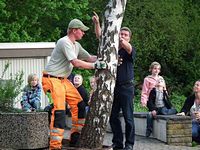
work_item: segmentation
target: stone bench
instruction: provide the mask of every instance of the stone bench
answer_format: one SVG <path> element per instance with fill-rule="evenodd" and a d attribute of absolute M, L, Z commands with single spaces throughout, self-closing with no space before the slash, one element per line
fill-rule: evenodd
<path fill-rule="evenodd" d="M 154 119 L 153 124 L 153 131 L 150 137 L 153 138 L 155 138 L 166 143 L 170 145 L 187 146 L 192 146 L 192 136 L 191 138 L 192 131 L 191 126 L 192 128 L 191 118 L 188 116 L 165 115 L 157 115 L 157 119 Z M 148 113 L 149 112 L 134 112 L 135 133 L 136 135 L 145 136 L 146 134 L 146 117 Z M 120 118 L 123 131 L 124 134 L 125 132 L 125 125 L 123 116 L 120 114 L 121 117 Z M 107 132 L 112 132 L 110 126 L 110 124 L 108 124 L 107 128 Z"/>
<path fill-rule="evenodd" d="M 157 115 L 157 119 L 154 119 L 153 124 L 153 131 L 150 137 L 155 138 L 166 143 L 167 144 L 171 145 L 186 146 L 192 146 L 192 123 L 191 117 L 187 116 L 167 115 Z M 145 136 L 146 134 L 146 117 L 148 113 L 149 112 L 134 112 L 135 133 L 136 135 Z M 125 133 L 125 125 L 123 116 L 120 114 L 121 125 L 123 130 L 123 133 Z M 67 127 L 71 129 L 71 118 L 67 118 Z M 108 122 L 107 128 L 107 132 L 112 132 L 111 128 L 109 123 Z"/>
<path fill-rule="evenodd" d="M 188 116 L 167 115 L 166 115 L 159 115 L 158 114 L 157 119 L 154 119 L 153 126 L 153 131 L 151 137 L 155 138 L 164 142 L 171 145 L 187 146 L 191 146 L 192 144 L 192 122 L 190 117 Z M 135 129 L 135 133 L 138 135 L 145 136 L 146 130 L 146 117 L 148 112 L 143 113 L 141 112 L 135 112 L 134 115 Z"/>

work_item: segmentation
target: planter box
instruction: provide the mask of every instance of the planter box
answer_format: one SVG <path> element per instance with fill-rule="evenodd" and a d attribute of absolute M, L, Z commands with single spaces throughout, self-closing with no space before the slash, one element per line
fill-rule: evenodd
<path fill-rule="evenodd" d="M 49 127 L 48 120 L 48 113 L 44 112 L 34 112 L 32 113 L 0 113 L 0 149 L 4 148 L 21 149 L 35 149 L 44 148 L 48 147 L 49 143 L 48 138 L 48 131 Z"/>

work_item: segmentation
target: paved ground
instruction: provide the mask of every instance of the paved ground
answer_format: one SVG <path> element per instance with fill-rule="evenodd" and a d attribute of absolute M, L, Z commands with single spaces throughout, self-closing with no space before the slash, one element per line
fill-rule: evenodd
<path fill-rule="evenodd" d="M 172 146 L 165 144 L 165 143 L 152 138 L 148 138 L 141 136 L 136 136 L 134 148 L 134 150 L 200 150 L 200 147 L 195 147 L 179 146 Z M 107 134 L 105 138 L 104 143 L 106 145 L 111 145 L 112 134 Z"/>
<path fill-rule="evenodd" d="M 136 136 L 134 148 L 134 150 L 200 150 L 200 145 L 195 147 L 181 146 L 173 146 L 165 144 L 165 143 L 152 138 L 148 138 L 141 136 Z M 103 145 L 109 146 L 112 145 L 112 135 L 111 133 L 107 133 L 105 137 Z M 64 139 L 69 139 L 69 130 L 66 130 L 64 135 Z M 17 150 L 15 149 L 1 149 L 0 147 L 0 150 Z M 49 150 L 47 149 L 38 149 L 41 150 Z M 113 150 L 108 148 L 105 150 Z M 65 148 L 63 148 L 63 150 L 68 150 Z M 75 147 L 73 150 L 76 150 Z M 73 149 L 69 149 L 71 150 Z"/>
<path fill-rule="evenodd" d="M 152 138 L 148 138 L 141 136 L 136 136 L 134 148 L 134 150 L 200 150 L 200 146 L 195 147 L 181 146 L 173 146 L 165 144 L 165 143 Z M 112 135 L 111 133 L 107 133 L 105 137 L 103 145 L 108 145 L 108 146 L 112 145 Z M 68 138 L 69 132 L 70 131 L 66 131 L 65 134 L 64 139 Z"/>

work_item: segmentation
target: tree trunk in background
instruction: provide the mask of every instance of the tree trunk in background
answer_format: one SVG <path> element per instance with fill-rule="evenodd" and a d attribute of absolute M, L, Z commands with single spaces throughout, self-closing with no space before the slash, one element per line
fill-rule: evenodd
<path fill-rule="evenodd" d="M 107 63 L 109 67 L 105 70 L 99 70 L 94 74 L 98 78 L 97 85 L 97 89 L 94 93 L 94 98 L 91 103 L 90 110 L 88 113 L 86 120 L 85 125 L 82 131 L 78 145 L 78 147 L 85 148 L 101 148 L 103 144 L 103 141 L 109 119 L 113 101 L 114 90 L 116 78 L 118 55 L 119 37 L 119 33 L 125 10 L 126 0 L 110 0 L 108 4 L 105 9 L 104 19 L 102 23 L 102 32 L 98 52 L 98 58 L 100 58 Z"/>

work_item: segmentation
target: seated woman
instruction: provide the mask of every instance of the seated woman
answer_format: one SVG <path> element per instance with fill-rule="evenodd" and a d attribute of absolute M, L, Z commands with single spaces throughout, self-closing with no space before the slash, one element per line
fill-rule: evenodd
<path fill-rule="evenodd" d="M 23 92 L 21 103 L 22 109 L 23 111 L 30 112 L 35 111 L 40 109 L 41 101 L 41 85 L 39 84 L 39 80 L 36 74 L 30 74 L 28 77 L 28 84 L 24 87 Z"/>
<path fill-rule="evenodd" d="M 149 96 L 149 98 L 147 102 L 147 106 L 150 112 L 149 113 L 147 116 L 147 124 L 146 133 L 146 137 L 149 137 L 151 135 L 153 128 L 153 119 L 156 118 L 156 115 L 169 115 L 176 114 L 177 112 L 175 108 L 173 108 L 171 102 L 169 101 L 168 94 L 166 90 L 165 82 L 163 78 L 161 78 L 157 81 L 156 86 L 156 87 L 151 90 Z"/>
<path fill-rule="evenodd" d="M 194 94 L 193 94 L 186 99 L 184 104 L 182 108 L 180 113 L 176 114 L 179 115 L 183 115 L 181 116 L 190 115 L 192 118 L 192 137 L 193 141 L 195 141 L 199 143 L 200 143 L 200 80 L 197 80 L 194 85 L 193 90 Z"/>

